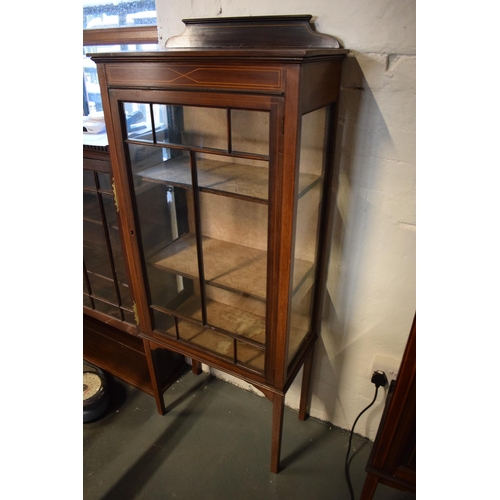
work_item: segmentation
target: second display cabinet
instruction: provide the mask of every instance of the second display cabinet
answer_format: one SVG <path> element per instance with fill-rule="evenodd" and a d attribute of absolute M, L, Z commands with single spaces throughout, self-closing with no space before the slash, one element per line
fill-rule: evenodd
<path fill-rule="evenodd" d="M 304 366 L 299 418 L 305 419 L 314 346 L 320 327 L 321 305 L 327 269 L 327 255 L 332 197 L 334 142 L 342 60 L 347 53 L 335 38 L 312 31 L 309 16 L 266 17 L 187 20 L 184 34 L 168 40 L 166 50 L 150 53 L 93 54 L 98 70 L 111 154 L 115 193 L 124 237 L 124 249 L 139 332 L 151 348 L 164 347 L 254 384 L 273 404 L 273 425 L 271 471 L 278 471 L 285 394 L 299 371 Z M 161 393 L 156 395 L 160 413 L 165 411 Z"/>

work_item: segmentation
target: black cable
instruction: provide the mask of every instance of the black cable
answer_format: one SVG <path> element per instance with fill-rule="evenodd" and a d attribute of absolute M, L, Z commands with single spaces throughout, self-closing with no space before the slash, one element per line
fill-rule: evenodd
<path fill-rule="evenodd" d="M 363 410 L 361 412 L 358 416 L 354 422 L 350 435 L 348 447 L 345 464 L 345 472 L 346 478 L 350 492 L 351 500 L 355 500 L 354 493 L 350 478 L 349 471 L 349 457 L 353 435 L 356 424 L 361 416 L 375 403 L 377 397 L 379 385 L 377 383 L 374 397 L 372 402 Z"/>

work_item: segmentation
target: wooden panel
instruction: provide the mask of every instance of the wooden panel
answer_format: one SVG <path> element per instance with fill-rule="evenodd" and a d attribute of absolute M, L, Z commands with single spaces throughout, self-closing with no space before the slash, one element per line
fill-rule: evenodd
<path fill-rule="evenodd" d="M 340 41 L 332 36 L 319 33 L 313 30 L 310 23 L 312 15 L 290 15 L 286 16 L 227 17 L 196 19 L 184 19 L 185 29 L 181 35 L 170 37 L 166 44 L 167 48 L 216 48 L 223 47 L 227 50 L 232 47 L 240 49 L 247 48 L 264 47 L 268 50 L 273 48 L 306 47 L 340 48 Z"/>
<path fill-rule="evenodd" d="M 153 389 L 144 346 L 144 340 L 120 331 L 110 325 L 84 315 L 83 324 L 83 358 L 88 362 L 98 366 L 112 375 L 153 396 Z M 157 377 L 157 382 L 162 391 L 166 390 L 187 367 L 182 356 L 163 349 L 158 355 L 159 363 Z"/>
<path fill-rule="evenodd" d="M 105 160 L 92 158 L 88 158 L 84 157 L 83 160 L 83 167 L 84 169 L 108 173 L 111 172 L 111 163 L 109 160 Z"/>
<path fill-rule="evenodd" d="M 339 97 L 342 59 L 338 59 L 329 61 L 304 64 L 301 68 L 300 73 L 301 84 L 300 89 L 300 113 L 303 114 L 328 105 L 337 101 Z M 328 85 L 320 84 L 328 81 Z"/>
<path fill-rule="evenodd" d="M 164 88 L 182 88 L 186 87 L 225 88 L 255 90 L 263 90 L 274 92 L 283 91 L 283 72 L 280 67 L 264 66 L 240 66 L 232 65 L 220 66 L 189 64 L 152 63 L 147 64 L 148 77 L 147 82 L 147 87 Z M 144 77 L 145 65 L 138 63 L 114 63 L 107 67 L 107 77 L 110 86 L 144 87 Z"/>
<path fill-rule="evenodd" d="M 109 45 L 132 44 L 158 44 L 158 32 L 156 24 L 150 26 L 142 26 L 126 27 L 99 29 L 89 29 L 83 30 L 83 46 L 96 45 Z"/>
<path fill-rule="evenodd" d="M 94 324 L 86 322 L 84 326 L 83 343 L 83 356 L 85 360 L 98 366 L 104 370 L 147 393 L 152 394 L 151 382 L 143 347 L 143 342 L 139 338 L 115 331 L 110 326 L 100 329 Z"/>

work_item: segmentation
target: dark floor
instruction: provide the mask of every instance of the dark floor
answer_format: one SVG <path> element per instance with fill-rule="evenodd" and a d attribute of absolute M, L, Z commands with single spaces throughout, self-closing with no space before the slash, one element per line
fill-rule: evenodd
<path fill-rule="evenodd" d="M 110 380 L 111 402 L 107 412 L 97 420 L 83 424 L 83 475 L 83 500 L 174 499 L 183 500 L 308 499 L 350 500 L 344 469 L 349 433 L 312 418 L 300 422 L 296 412 L 287 408 L 285 412 L 281 457 L 281 472 L 276 475 L 269 471 L 272 404 L 268 400 L 203 373 L 197 376 L 188 371 L 164 395 L 168 413 L 164 416 L 158 415 L 153 398 L 115 379 Z M 354 436 L 350 473 L 355 495 L 359 498 L 365 477 L 365 467 L 372 443 L 360 437 Z M 417 496 L 379 485 L 374 498 L 378 500 L 413 500 Z"/>

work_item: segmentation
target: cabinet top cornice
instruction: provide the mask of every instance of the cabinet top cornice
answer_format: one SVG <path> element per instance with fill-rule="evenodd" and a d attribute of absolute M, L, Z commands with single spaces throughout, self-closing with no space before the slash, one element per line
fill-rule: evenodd
<path fill-rule="evenodd" d="M 295 15 L 293 16 L 267 16 L 191 19 L 183 20 L 186 28 L 182 34 L 169 38 L 165 45 L 167 49 L 192 48 L 204 49 L 217 48 L 253 49 L 258 48 L 272 49 L 283 48 L 320 48 L 341 49 L 341 44 L 336 37 L 315 32 L 311 24 L 312 15 Z"/>
<path fill-rule="evenodd" d="M 236 59 L 240 60 L 243 58 L 272 61 L 285 60 L 290 62 L 319 57 L 332 57 L 345 56 L 349 51 L 343 48 L 337 38 L 314 31 L 311 21 L 312 15 L 294 15 L 290 16 L 267 16 L 191 19 L 183 20 L 185 27 L 184 33 L 167 39 L 165 47 L 153 52 L 96 53 L 91 58 L 102 62 L 129 59 L 144 62 L 148 61 L 190 59 L 197 58 Z"/>

